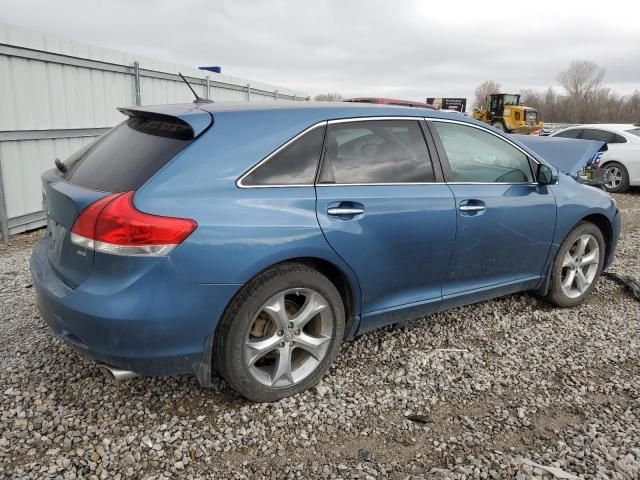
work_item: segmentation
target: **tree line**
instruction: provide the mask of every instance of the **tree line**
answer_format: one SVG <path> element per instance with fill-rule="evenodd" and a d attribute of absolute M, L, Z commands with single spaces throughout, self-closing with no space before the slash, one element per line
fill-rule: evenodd
<path fill-rule="evenodd" d="M 573 61 L 567 69 L 559 73 L 556 79 L 562 88 L 561 93 L 550 87 L 543 91 L 528 89 L 520 90 L 521 102 L 525 105 L 535 108 L 538 112 L 538 117 L 545 122 L 558 123 L 635 123 L 640 122 L 640 91 L 636 89 L 631 95 L 620 95 L 604 85 L 605 69 L 590 61 Z M 500 84 L 492 80 L 488 80 L 479 85 L 475 91 L 475 107 L 487 107 L 486 97 L 492 93 L 502 93 Z"/>

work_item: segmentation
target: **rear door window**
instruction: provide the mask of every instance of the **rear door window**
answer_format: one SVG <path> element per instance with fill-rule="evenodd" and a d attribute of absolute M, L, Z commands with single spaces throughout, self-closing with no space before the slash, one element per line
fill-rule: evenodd
<path fill-rule="evenodd" d="M 580 135 L 583 130 L 581 129 L 568 129 L 570 130 L 562 131 L 552 136 L 556 137 L 567 138 L 576 139 L 580 138 Z"/>
<path fill-rule="evenodd" d="M 384 121 L 364 121 L 341 123 L 329 125 L 325 142 L 325 154 L 319 183 L 340 184 L 402 183 L 435 182 L 434 172 L 423 134 L 418 121 L 406 120 L 386 120 Z"/>
<path fill-rule="evenodd" d="M 584 129 L 582 134 L 581 139 L 592 140 L 600 141 L 609 143 L 613 140 L 615 135 L 614 133 L 599 129 L 594 129 L 588 128 Z"/>
<path fill-rule="evenodd" d="M 193 141 L 193 131 L 185 124 L 163 120 L 131 117 L 127 120 L 71 156 L 64 162 L 68 170 L 60 174 L 65 181 L 79 186 L 98 191 L 113 192 L 136 191 L 159 170 Z"/>
<path fill-rule="evenodd" d="M 315 128 L 299 137 L 271 156 L 265 162 L 260 164 L 243 177 L 240 182 L 241 186 L 256 186 L 313 185 L 321 152 L 325 128 L 321 126 Z"/>

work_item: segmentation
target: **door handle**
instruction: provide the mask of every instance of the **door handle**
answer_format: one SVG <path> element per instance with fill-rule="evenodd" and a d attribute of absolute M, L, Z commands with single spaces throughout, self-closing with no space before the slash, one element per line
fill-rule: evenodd
<path fill-rule="evenodd" d="M 328 215 L 337 216 L 352 216 L 362 214 L 365 212 L 364 208 L 354 207 L 332 207 L 327 210 Z"/>
<path fill-rule="evenodd" d="M 460 207 L 459 205 L 459 210 L 463 212 L 477 212 L 486 210 L 485 206 L 477 205 L 461 205 Z"/>
<path fill-rule="evenodd" d="M 486 209 L 485 203 L 481 200 L 477 199 L 467 199 L 460 202 L 458 207 L 461 215 L 468 216 L 476 216 L 483 215 Z"/>

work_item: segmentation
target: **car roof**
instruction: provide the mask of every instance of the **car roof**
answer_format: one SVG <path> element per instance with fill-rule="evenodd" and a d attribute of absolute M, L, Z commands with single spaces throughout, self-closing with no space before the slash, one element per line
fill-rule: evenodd
<path fill-rule="evenodd" d="M 396 116 L 432 116 L 435 111 L 431 108 L 414 107 L 401 105 L 355 102 L 330 102 L 308 101 L 282 101 L 260 101 L 222 102 L 199 104 L 199 108 L 213 114 L 223 112 L 278 110 L 289 110 L 314 112 L 319 111 L 330 111 L 333 118 L 360 116 L 383 116 L 387 115 Z"/>
<path fill-rule="evenodd" d="M 639 128 L 632 124 L 612 124 L 614 123 L 608 124 L 603 123 L 601 124 L 581 124 L 568 127 L 565 130 L 580 128 L 602 129 L 615 131 L 618 132 L 622 132 L 636 128 Z"/>
<path fill-rule="evenodd" d="M 281 118 L 289 112 L 301 122 L 310 122 L 315 123 L 326 120 L 345 119 L 361 117 L 408 117 L 440 119 L 448 119 L 487 127 L 488 126 L 472 118 L 461 115 L 457 112 L 453 113 L 428 108 L 381 104 L 350 102 L 285 101 L 272 101 L 263 101 L 218 102 L 212 103 L 156 105 L 124 108 L 120 111 L 141 111 L 174 116 L 181 118 L 189 123 L 193 123 L 193 117 L 208 111 L 215 118 L 218 114 L 223 115 L 241 113 L 253 116 L 259 114 L 263 119 L 265 114 L 271 113 Z"/>

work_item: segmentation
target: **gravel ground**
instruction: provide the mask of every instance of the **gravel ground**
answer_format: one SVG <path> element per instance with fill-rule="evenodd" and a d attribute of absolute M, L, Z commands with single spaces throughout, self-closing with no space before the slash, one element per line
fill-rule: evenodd
<path fill-rule="evenodd" d="M 202 389 L 192 377 L 135 379 L 121 383 L 109 383 L 96 368 L 51 334 L 38 315 L 27 266 L 31 247 L 43 233 L 16 236 L 8 247 L 0 247 L 0 407 L 0 477 L 53 478 L 325 478 L 518 478 L 640 478 L 640 303 L 615 282 L 603 277 L 588 302 L 572 310 L 553 309 L 530 295 L 517 295 L 435 315 L 401 330 L 384 329 L 344 345 L 335 366 L 316 389 L 272 404 L 250 404 L 237 397 L 221 380 L 210 389 Z M 640 190 L 616 197 L 623 214 L 623 232 L 613 270 L 640 278 Z M 407 420 L 408 415 L 420 415 L 421 422 Z"/>

